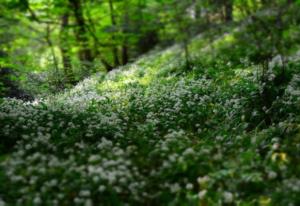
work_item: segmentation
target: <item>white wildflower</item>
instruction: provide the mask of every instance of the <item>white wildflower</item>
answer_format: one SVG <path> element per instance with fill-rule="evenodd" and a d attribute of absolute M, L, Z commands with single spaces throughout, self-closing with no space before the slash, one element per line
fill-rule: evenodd
<path fill-rule="evenodd" d="M 34 204 L 37 205 L 41 204 L 42 202 L 41 198 L 39 197 L 41 196 L 36 196 L 33 201 Z"/>
<path fill-rule="evenodd" d="M 106 187 L 104 185 L 100 185 L 98 189 L 99 192 L 101 192 L 105 191 Z"/>
<path fill-rule="evenodd" d="M 273 171 L 269 171 L 271 172 L 268 172 L 268 178 L 271 179 L 275 179 L 277 177 L 277 173 Z"/>
<path fill-rule="evenodd" d="M 193 184 L 189 183 L 186 185 L 186 189 L 188 190 L 192 190 L 193 188 Z"/>
<path fill-rule="evenodd" d="M 180 191 L 180 189 L 181 189 L 179 184 L 177 183 L 173 184 L 170 186 L 171 193 L 178 193 L 176 192 Z"/>
<path fill-rule="evenodd" d="M 85 197 L 89 197 L 91 194 L 89 190 L 81 190 L 79 194 L 80 196 Z"/>
<path fill-rule="evenodd" d="M 201 185 L 202 185 L 206 184 L 209 180 L 210 179 L 209 176 L 205 176 L 203 177 L 199 177 L 197 178 L 197 182 Z"/>
<path fill-rule="evenodd" d="M 93 203 L 91 199 L 87 199 L 85 202 L 84 206 L 93 206 Z"/>
<path fill-rule="evenodd" d="M 207 194 L 207 190 L 203 190 L 198 193 L 198 198 L 201 199 L 205 198 L 206 194 Z"/>
<path fill-rule="evenodd" d="M 227 203 L 232 203 L 234 198 L 233 194 L 230 192 L 225 191 L 223 194 L 224 202 Z"/>
<path fill-rule="evenodd" d="M 5 206 L 5 202 L 0 198 L 0 206 Z"/>

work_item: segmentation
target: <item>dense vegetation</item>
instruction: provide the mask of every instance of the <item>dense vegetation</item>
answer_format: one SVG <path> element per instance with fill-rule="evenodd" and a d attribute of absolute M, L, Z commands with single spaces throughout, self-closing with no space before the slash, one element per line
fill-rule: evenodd
<path fill-rule="evenodd" d="M 83 1 L 76 0 L 40 1 L 27 1 L 5 0 L 0 5 L 0 23 L 7 26 L 0 30 L 0 206 L 7 205 L 186 205 L 289 206 L 300 206 L 300 12 L 300 2 L 289 0 L 260 1 L 256 0 L 234 1 L 163 0 Z"/>

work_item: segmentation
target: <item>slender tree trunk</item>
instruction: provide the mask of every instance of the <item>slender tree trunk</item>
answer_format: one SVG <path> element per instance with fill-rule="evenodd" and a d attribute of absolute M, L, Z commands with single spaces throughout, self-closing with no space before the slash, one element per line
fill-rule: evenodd
<path fill-rule="evenodd" d="M 75 80 L 74 75 L 72 69 L 71 59 L 69 53 L 70 47 L 69 49 L 68 42 L 68 31 L 67 31 L 69 24 L 69 13 L 67 12 L 62 15 L 61 19 L 60 38 L 60 45 L 59 45 L 62 57 L 62 60 L 65 78 L 67 83 L 70 84 L 75 84 Z"/>
<path fill-rule="evenodd" d="M 50 48 L 53 61 L 55 69 L 55 71 L 57 74 L 59 70 L 58 63 L 55 53 L 55 52 L 52 41 L 50 35 L 51 32 L 50 29 L 49 25 L 47 25 L 46 30 L 46 36 L 45 38 L 47 43 Z"/>
<path fill-rule="evenodd" d="M 122 63 L 123 65 L 127 64 L 129 60 L 128 45 L 128 38 L 127 36 L 129 24 L 128 3 L 128 1 L 125 1 L 124 4 L 124 9 L 123 26 L 122 30 L 124 37 L 124 39 L 122 47 Z"/>
<path fill-rule="evenodd" d="M 96 35 L 96 30 L 94 24 L 94 22 L 92 20 L 89 12 L 87 12 L 87 20 L 89 24 L 87 27 L 87 29 L 93 40 L 94 41 L 93 44 L 94 58 L 99 58 L 101 62 L 106 69 L 108 71 L 109 71 L 113 70 L 114 66 L 109 63 L 101 54 L 100 49 L 100 47 L 105 46 L 107 46 L 102 44 L 101 44 L 98 39 Z"/>
<path fill-rule="evenodd" d="M 225 0 L 224 4 L 225 10 L 225 22 L 229 22 L 233 21 L 233 1 L 231 0 Z"/>
<path fill-rule="evenodd" d="M 122 47 L 122 61 L 123 65 L 127 64 L 129 62 L 129 58 L 128 49 L 127 42 L 124 42 L 123 46 Z"/>
<path fill-rule="evenodd" d="M 193 0 L 194 7 L 195 17 L 196 20 L 199 20 L 201 15 L 201 9 L 199 5 L 199 1 L 197 0 Z"/>
<path fill-rule="evenodd" d="M 269 3 L 269 0 L 261 0 L 262 5 L 265 6 Z"/>
<path fill-rule="evenodd" d="M 50 49 L 53 61 L 54 67 L 54 72 L 57 74 L 59 74 L 59 69 L 58 62 L 55 52 L 52 40 L 51 39 L 51 30 L 49 25 L 47 23 L 46 30 L 46 34 L 45 38 L 48 45 Z M 55 84 L 56 87 L 59 88 L 61 87 L 60 81 L 58 76 L 56 76 L 54 80 Z"/>
<path fill-rule="evenodd" d="M 77 40 L 80 45 L 79 58 L 80 59 L 82 63 L 87 64 L 92 63 L 94 59 L 92 52 L 92 50 L 90 48 L 89 41 L 87 35 L 87 27 L 83 14 L 81 0 L 69 0 L 70 5 L 73 10 L 75 19 L 77 26 L 77 28 L 75 28 L 75 35 Z"/>
<path fill-rule="evenodd" d="M 109 0 L 109 4 L 110 12 L 111 21 L 112 25 L 114 28 L 115 29 L 117 25 L 115 17 L 114 9 L 113 4 L 113 0 Z M 114 60 L 114 63 L 115 67 L 120 65 L 119 59 L 118 56 L 118 50 L 117 46 L 113 46 L 112 49 L 113 56 Z M 115 36 L 113 32 L 112 37 L 112 41 L 115 42 Z"/>
<path fill-rule="evenodd" d="M 175 5 L 175 13 L 176 11 L 175 19 L 178 24 L 178 29 L 180 33 L 179 36 L 180 34 L 181 43 L 183 46 L 185 62 L 186 71 L 191 69 L 190 60 L 189 47 L 188 49 L 190 34 L 191 36 L 190 28 L 189 26 L 185 24 L 184 20 L 181 13 L 182 12 L 182 8 L 178 7 L 178 5 Z"/>
<path fill-rule="evenodd" d="M 188 45 L 188 40 L 185 40 L 184 43 L 184 49 L 185 57 L 186 69 L 189 70 L 191 69 L 190 58 L 189 50 Z"/>

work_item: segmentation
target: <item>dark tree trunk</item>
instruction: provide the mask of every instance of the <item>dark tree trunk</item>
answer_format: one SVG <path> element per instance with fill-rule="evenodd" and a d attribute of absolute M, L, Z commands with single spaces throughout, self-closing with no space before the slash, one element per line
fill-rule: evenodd
<path fill-rule="evenodd" d="M 119 59 L 118 56 L 118 48 L 115 46 L 113 46 L 112 50 L 114 61 L 114 66 L 116 67 L 120 65 Z"/>
<path fill-rule="evenodd" d="M 104 46 L 108 46 L 100 43 L 96 35 L 96 30 L 94 24 L 94 22 L 92 20 L 89 12 L 87 12 L 87 20 L 89 24 L 87 27 L 87 29 L 93 40 L 94 41 L 93 44 L 94 58 L 99 58 L 99 59 L 103 65 L 106 69 L 108 71 L 110 71 L 115 67 L 109 63 L 101 54 L 100 49 L 100 47 Z"/>
<path fill-rule="evenodd" d="M 87 35 L 87 28 L 85 20 L 83 14 L 81 2 L 80 0 L 69 0 L 70 5 L 73 10 L 75 19 L 77 26 L 77 28 L 75 28 L 75 35 L 77 40 L 80 45 L 79 58 L 81 61 L 84 64 L 93 62 L 94 58 L 92 52 L 91 48 L 90 50 L 89 41 Z"/>
<path fill-rule="evenodd" d="M 124 44 L 123 42 L 122 49 L 122 61 L 123 65 L 127 64 L 129 61 L 128 49 L 127 42 L 125 42 Z"/>
<path fill-rule="evenodd" d="M 191 67 L 190 58 L 189 50 L 188 45 L 189 47 L 188 43 L 189 44 L 188 40 L 185 40 L 184 43 L 184 48 L 185 58 L 186 68 L 187 70 L 191 70 Z"/>
<path fill-rule="evenodd" d="M 233 1 L 231 0 L 225 0 L 224 4 L 225 10 L 225 22 L 231 22 L 233 19 Z"/>
<path fill-rule="evenodd" d="M 66 13 L 62 15 L 61 20 L 60 39 L 60 49 L 62 57 L 62 60 L 65 78 L 67 83 L 70 84 L 75 84 L 75 80 L 74 75 L 72 69 L 71 59 L 69 53 L 70 47 L 69 49 L 68 42 L 68 31 L 67 31 L 69 24 L 69 15 L 66 11 Z"/>
<path fill-rule="evenodd" d="M 267 5 L 268 1 L 269 0 L 261 0 L 261 2 L 263 5 Z"/>
<path fill-rule="evenodd" d="M 195 19 L 198 20 L 200 19 L 201 15 L 201 9 L 199 5 L 198 0 L 193 0 L 194 5 Z"/>

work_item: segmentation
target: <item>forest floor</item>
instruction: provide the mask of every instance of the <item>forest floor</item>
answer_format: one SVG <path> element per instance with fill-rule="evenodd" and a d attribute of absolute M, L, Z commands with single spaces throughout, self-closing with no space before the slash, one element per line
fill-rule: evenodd
<path fill-rule="evenodd" d="M 69 91 L 32 102 L 25 102 L 13 99 L 4 99 L 0 104 L 0 152 L 4 154 L 0 156 L 0 204 L 15 205 L 188 205 L 236 205 L 251 206 L 284 205 L 295 206 L 300 204 L 300 85 L 299 60 L 297 54 L 289 59 L 289 71 L 284 83 L 277 85 L 277 70 L 276 57 L 270 65 L 269 77 L 266 84 L 262 84 L 259 78 L 260 66 L 250 63 L 248 59 L 238 57 L 232 60 L 232 53 L 226 53 L 234 49 L 235 39 L 233 34 L 239 30 L 234 30 L 211 38 L 210 34 L 198 36 L 190 42 L 192 69 L 187 71 L 185 67 L 184 54 L 179 44 L 162 51 L 154 51 L 140 58 L 136 62 L 120 68 L 107 75 L 100 73 L 86 79 Z M 265 102 L 265 91 L 268 91 L 270 103 Z"/>

